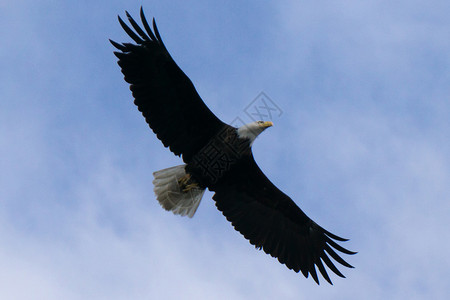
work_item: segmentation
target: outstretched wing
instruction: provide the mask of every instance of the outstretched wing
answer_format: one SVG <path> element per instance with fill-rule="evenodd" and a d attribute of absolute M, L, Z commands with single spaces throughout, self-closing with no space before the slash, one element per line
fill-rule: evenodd
<path fill-rule="evenodd" d="M 119 51 L 113 53 L 119 58 L 118 63 L 125 77 L 125 81 L 129 83 L 135 103 L 144 116 L 147 123 L 164 145 L 177 155 L 183 155 L 184 162 L 189 162 L 193 155 L 201 149 L 225 124 L 212 113 L 201 99 L 191 81 L 177 65 L 168 52 L 161 38 L 153 18 L 153 32 L 148 23 L 141 8 L 140 15 L 145 31 L 136 23 L 130 15 L 126 12 L 127 17 L 134 31 L 118 16 L 119 22 L 128 35 L 132 38 L 135 44 L 129 43 L 120 44 L 109 40 Z"/>
<path fill-rule="evenodd" d="M 319 285 L 316 266 L 327 282 L 332 283 L 323 263 L 336 274 L 340 277 L 344 277 L 331 260 L 330 257 L 342 265 L 351 268 L 353 267 L 342 259 L 334 250 L 347 254 L 356 254 L 337 244 L 334 240 L 343 241 L 347 240 L 332 234 L 315 223 L 286 195 L 270 182 L 257 165 L 252 155 L 247 157 L 239 166 L 231 170 L 211 189 L 215 191 L 214 199 L 217 207 L 239 232 L 254 245 L 274 257 L 289 268 L 297 272 L 301 271 L 306 278 L 310 274 Z"/>

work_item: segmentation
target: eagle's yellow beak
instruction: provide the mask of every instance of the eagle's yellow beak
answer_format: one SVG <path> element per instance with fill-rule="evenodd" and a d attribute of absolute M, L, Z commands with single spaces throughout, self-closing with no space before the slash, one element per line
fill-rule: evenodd
<path fill-rule="evenodd" d="M 261 127 L 266 128 L 273 126 L 273 122 L 269 121 L 267 121 L 263 123 L 262 122 Z"/>

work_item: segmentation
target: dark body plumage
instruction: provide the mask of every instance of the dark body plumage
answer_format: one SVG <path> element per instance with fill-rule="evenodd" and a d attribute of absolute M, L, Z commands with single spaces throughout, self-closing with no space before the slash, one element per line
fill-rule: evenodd
<path fill-rule="evenodd" d="M 111 42 L 120 52 L 114 52 L 119 59 L 118 63 L 135 99 L 135 103 L 158 138 L 176 155 L 181 155 L 186 165 L 185 169 L 201 186 L 215 192 L 213 197 L 217 207 L 239 232 L 254 245 L 274 257 L 289 268 L 297 272 L 301 271 L 307 278 L 309 274 L 319 283 L 316 267 L 326 280 L 331 283 L 325 265 L 340 277 L 344 277 L 334 264 L 330 258 L 347 267 L 352 267 L 337 254 L 335 250 L 348 254 L 355 254 L 339 245 L 333 240 L 342 241 L 346 240 L 328 232 L 313 221 L 286 195 L 270 182 L 257 165 L 253 157 L 249 141 L 238 137 L 237 129 L 222 122 L 209 110 L 196 91 L 191 81 L 176 64 L 165 47 L 153 19 L 153 33 L 141 9 L 141 18 L 145 31 L 126 13 L 129 21 L 135 32 L 119 18 L 120 24 L 136 44 Z M 231 159 L 229 165 L 224 170 L 216 171 L 213 175 L 204 166 L 204 154 L 213 143 L 220 153 Z"/>

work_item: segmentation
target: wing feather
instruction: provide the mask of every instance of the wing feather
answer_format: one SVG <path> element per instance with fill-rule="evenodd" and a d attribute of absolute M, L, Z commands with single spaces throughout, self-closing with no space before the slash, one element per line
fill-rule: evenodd
<path fill-rule="evenodd" d="M 126 81 L 130 86 L 135 104 L 142 113 L 150 127 L 165 146 L 177 155 L 183 155 L 183 160 L 188 163 L 195 154 L 215 135 L 226 125 L 213 114 L 201 99 L 191 81 L 177 65 L 167 50 L 162 40 L 153 18 L 153 32 L 150 27 L 141 8 L 140 15 L 144 30 L 137 23 L 128 12 L 125 12 L 131 28 L 118 16 L 119 24 L 135 43 L 119 43 L 111 41 L 112 45 L 120 51 L 113 52 L 119 60 L 118 62 Z"/>
<path fill-rule="evenodd" d="M 238 166 L 231 170 L 211 188 L 216 193 L 213 197 L 217 207 L 240 233 L 256 247 L 261 248 L 268 254 L 277 258 L 280 262 L 296 272 L 301 272 L 306 277 L 310 276 L 319 284 L 319 272 L 328 283 L 332 284 L 325 265 L 338 276 L 343 277 L 342 273 L 338 270 L 331 260 L 330 257 L 343 266 L 353 268 L 333 250 L 346 254 L 355 254 L 334 242 L 346 240 L 328 232 L 313 221 L 286 195 L 274 186 L 267 178 L 259 168 L 251 155 L 238 164 Z"/>

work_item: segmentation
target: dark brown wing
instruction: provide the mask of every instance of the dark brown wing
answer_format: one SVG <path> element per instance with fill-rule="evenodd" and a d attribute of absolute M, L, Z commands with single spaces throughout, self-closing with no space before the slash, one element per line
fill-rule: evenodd
<path fill-rule="evenodd" d="M 134 31 L 119 18 L 119 22 L 128 35 L 133 39 L 136 44 L 127 43 L 121 44 L 110 41 L 119 51 L 114 53 L 119 59 L 118 63 L 125 77 L 125 81 L 130 83 L 130 88 L 135 99 L 134 102 L 142 113 L 151 128 L 164 145 L 177 155 L 183 155 L 183 160 L 187 162 L 225 125 L 207 107 L 200 97 L 191 81 L 177 65 L 170 55 L 163 43 L 153 18 L 153 33 L 148 23 L 141 8 L 140 17 L 145 30 L 144 32 L 126 11 L 128 19 Z"/>
<path fill-rule="evenodd" d="M 248 156 L 243 162 L 229 172 L 211 189 L 215 191 L 214 199 L 217 207 L 239 232 L 254 245 L 274 257 L 289 268 L 297 272 L 301 271 L 306 278 L 310 274 L 318 284 L 319 282 L 316 267 L 327 281 L 332 284 L 331 280 L 323 263 L 340 277 L 344 277 L 331 260 L 330 257 L 346 267 L 353 268 L 334 251 L 336 250 L 346 254 L 355 254 L 339 245 L 333 240 L 346 241 L 322 228 L 313 221 L 286 195 L 270 182 L 257 165 L 252 156 Z"/>

